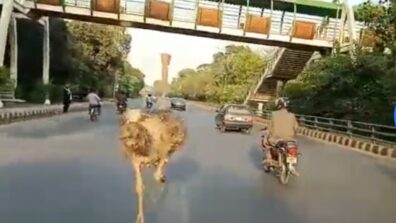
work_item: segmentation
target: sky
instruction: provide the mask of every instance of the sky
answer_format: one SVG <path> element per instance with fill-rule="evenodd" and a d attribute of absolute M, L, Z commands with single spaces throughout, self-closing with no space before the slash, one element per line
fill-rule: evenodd
<path fill-rule="evenodd" d="M 173 77 L 177 77 L 177 72 L 185 68 L 195 68 L 201 64 L 206 63 L 210 63 L 212 60 L 212 55 L 219 51 L 224 50 L 224 47 L 231 44 L 242 45 L 247 45 L 256 50 L 261 51 L 270 50 L 272 47 L 267 46 L 233 42 L 185 35 L 175 34 L 143 29 L 129 28 L 128 31 L 132 37 L 131 52 L 128 57 L 129 62 L 135 67 L 141 70 L 145 75 L 145 81 L 147 85 L 152 85 L 154 81 L 161 78 L 161 66 L 160 53 L 167 53 L 171 55 L 171 61 L 169 67 L 169 81 L 171 81 Z M 353 5 L 359 4 L 365 0 L 348 0 Z"/>

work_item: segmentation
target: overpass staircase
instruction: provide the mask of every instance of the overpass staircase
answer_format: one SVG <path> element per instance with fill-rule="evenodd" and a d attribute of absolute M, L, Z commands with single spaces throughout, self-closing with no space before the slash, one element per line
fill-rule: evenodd
<path fill-rule="evenodd" d="M 268 64 L 263 74 L 254 89 L 251 90 L 245 101 L 245 104 L 267 103 L 268 102 L 275 99 L 277 95 L 283 84 L 289 80 L 296 78 L 312 60 L 317 58 L 316 51 L 295 50 L 284 48 L 279 48 L 275 54 L 274 54 L 272 62 L 268 63 Z"/>

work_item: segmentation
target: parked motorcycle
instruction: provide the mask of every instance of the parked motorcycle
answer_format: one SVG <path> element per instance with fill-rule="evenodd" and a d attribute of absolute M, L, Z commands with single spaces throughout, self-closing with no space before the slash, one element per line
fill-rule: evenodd
<path fill-rule="evenodd" d="M 272 162 L 263 162 L 264 171 L 268 173 L 272 171 L 276 173 L 279 177 L 280 182 L 283 184 L 287 184 L 291 175 L 300 176 L 296 169 L 298 161 L 298 156 L 301 155 L 298 150 L 297 143 L 295 140 L 279 140 L 274 144 L 269 141 L 270 134 L 267 128 L 263 128 L 262 143 L 263 151 L 265 151 L 265 148 L 269 148 L 271 153 L 272 158 Z"/>

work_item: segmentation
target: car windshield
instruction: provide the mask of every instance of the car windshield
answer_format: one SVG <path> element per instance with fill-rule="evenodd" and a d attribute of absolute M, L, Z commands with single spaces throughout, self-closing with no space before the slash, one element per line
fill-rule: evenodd
<path fill-rule="evenodd" d="M 175 102 L 183 103 L 185 101 L 182 99 L 176 98 L 178 99 L 173 99 L 174 103 Z"/>
<path fill-rule="evenodd" d="M 251 112 L 247 107 L 243 106 L 231 106 L 228 108 L 228 112 L 230 113 L 237 114 L 246 115 L 250 115 L 251 113 Z"/>

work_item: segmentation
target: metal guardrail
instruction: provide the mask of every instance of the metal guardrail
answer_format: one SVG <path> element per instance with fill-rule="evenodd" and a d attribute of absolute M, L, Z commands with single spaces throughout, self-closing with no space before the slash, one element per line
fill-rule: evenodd
<path fill-rule="evenodd" d="M 396 148 L 396 127 L 384 125 L 340 119 L 322 117 L 305 115 L 296 115 L 300 126 L 307 128 L 321 130 L 319 131 L 334 133 L 348 136 L 354 138 L 362 139 L 369 142 L 377 144 L 386 144 Z M 259 117 L 266 119 L 271 119 L 271 111 L 263 111 L 261 114 L 258 110 L 256 113 Z"/>

